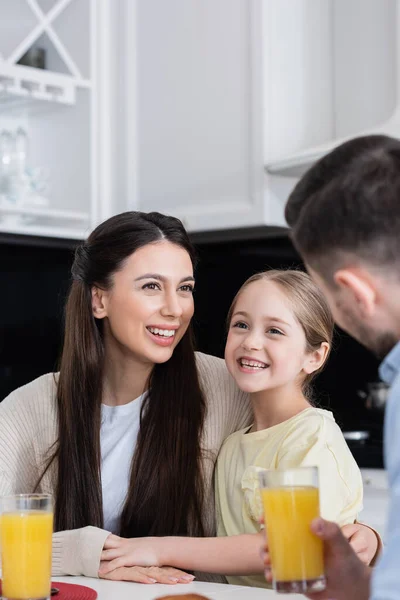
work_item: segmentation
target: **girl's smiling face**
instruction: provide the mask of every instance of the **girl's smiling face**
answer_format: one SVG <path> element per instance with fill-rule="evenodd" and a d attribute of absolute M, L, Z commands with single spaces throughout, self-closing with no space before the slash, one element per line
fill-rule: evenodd
<path fill-rule="evenodd" d="M 228 369 L 240 388 L 245 392 L 252 393 L 289 386 L 299 389 L 306 375 L 317 369 L 315 352 L 306 352 L 307 345 L 304 330 L 296 318 L 289 300 L 280 286 L 273 281 L 260 279 L 251 283 L 244 288 L 237 299 L 229 325 L 229 330 L 225 352 L 225 358 Z"/>

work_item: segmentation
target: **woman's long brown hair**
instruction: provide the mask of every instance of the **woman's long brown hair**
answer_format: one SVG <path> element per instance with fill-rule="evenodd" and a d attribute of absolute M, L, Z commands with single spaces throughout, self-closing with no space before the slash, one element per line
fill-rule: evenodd
<path fill-rule="evenodd" d="M 102 335 L 102 322 L 94 318 L 92 312 L 91 289 L 95 285 L 107 290 L 111 287 L 113 274 L 123 266 L 124 261 L 140 247 L 165 239 L 187 250 L 195 267 L 195 253 L 181 222 L 177 219 L 156 213 L 127 212 L 111 218 L 97 227 L 83 245 L 77 248 L 72 269 L 73 280 L 66 308 L 65 336 L 57 388 L 58 423 L 58 438 L 51 461 L 56 460 L 55 531 L 74 529 L 90 525 L 103 527 L 100 434 L 104 349 Z M 142 406 L 139 436 L 132 463 L 130 484 L 121 519 L 121 535 L 128 537 L 151 535 L 203 535 L 201 514 L 203 497 L 200 441 L 205 415 L 205 402 L 199 383 L 190 327 L 167 362 L 155 365 L 150 377 L 148 393 Z"/>

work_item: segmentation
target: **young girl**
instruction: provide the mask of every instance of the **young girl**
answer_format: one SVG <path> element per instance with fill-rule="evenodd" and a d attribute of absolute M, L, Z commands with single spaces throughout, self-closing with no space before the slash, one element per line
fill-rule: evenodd
<path fill-rule="evenodd" d="M 227 437 L 219 455 L 215 477 L 218 529 L 218 538 L 152 538 L 124 541 L 111 535 L 102 556 L 105 562 L 100 573 L 113 575 L 112 570 L 125 565 L 172 565 L 182 568 L 226 574 L 230 583 L 261 586 L 266 585 L 259 553 L 262 538 L 259 523 L 262 512 L 258 488 L 258 469 L 280 469 L 310 465 L 319 466 L 321 513 L 323 517 L 343 525 L 353 523 L 362 508 L 362 485 L 361 474 L 331 413 L 313 406 L 310 382 L 321 370 L 329 355 L 333 329 L 333 319 L 324 298 L 307 274 L 296 271 L 270 271 L 252 276 L 241 288 L 234 300 L 228 316 L 229 330 L 225 353 L 227 367 L 240 388 L 250 394 L 254 415 L 254 424 Z"/>

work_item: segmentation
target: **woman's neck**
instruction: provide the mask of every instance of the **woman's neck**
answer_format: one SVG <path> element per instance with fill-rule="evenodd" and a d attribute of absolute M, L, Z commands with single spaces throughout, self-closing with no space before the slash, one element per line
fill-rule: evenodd
<path fill-rule="evenodd" d="M 105 340 L 105 352 L 103 382 L 103 395 L 102 402 L 107 405 L 114 406 L 123 405 L 128 403 L 142 395 L 147 388 L 150 375 L 154 365 L 150 363 L 139 362 L 132 354 L 125 351 L 113 341 L 109 342 Z"/>
<path fill-rule="evenodd" d="M 273 426 L 281 423 L 291 418 L 310 406 L 300 389 L 292 387 L 282 387 L 255 393 L 250 395 L 254 414 L 254 422 L 252 427 L 252 431 L 257 431 L 269 428 Z"/>

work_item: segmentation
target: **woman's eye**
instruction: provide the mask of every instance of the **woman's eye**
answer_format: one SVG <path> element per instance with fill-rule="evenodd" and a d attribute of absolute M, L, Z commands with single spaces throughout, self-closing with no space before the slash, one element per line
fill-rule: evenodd
<path fill-rule="evenodd" d="M 146 289 L 153 290 L 160 289 L 160 287 L 158 283 L 152 282 L 151 283 L 147 283 L 142 286 L 142 289 Z"/>
<path fill-rule="evenodd" d="M 277 328 L 273 328 L 273 327 L 268 330 L 268 333 L 272 333 L 274 335 L 283 335 L 283 333 L 279 330 Z"/>
<path fill-rule="evenodd" d="M 233 324 L 233 327 L 241 329 L 246 329 L 248 327 L 246 323 L 240 321 Z"/>
<path fill-rule="evenodd" d="M 184 292 L 188 292 L 193 293 L 194 289 L 194 286 L 189 284 L 186 284 L 182 286 L 181 285 L 180 290 Z"/>

